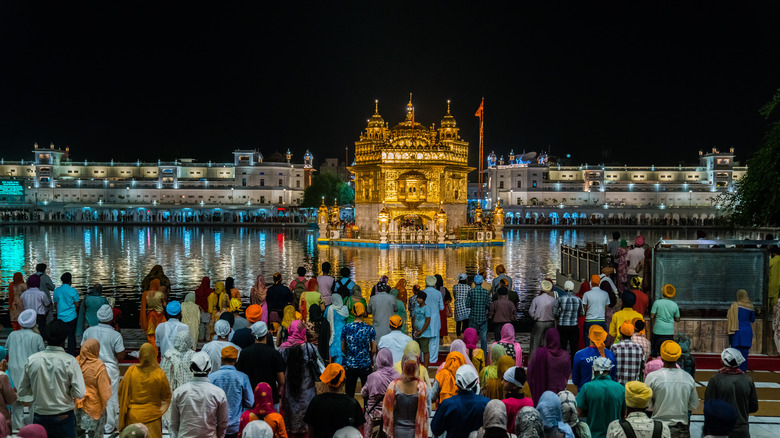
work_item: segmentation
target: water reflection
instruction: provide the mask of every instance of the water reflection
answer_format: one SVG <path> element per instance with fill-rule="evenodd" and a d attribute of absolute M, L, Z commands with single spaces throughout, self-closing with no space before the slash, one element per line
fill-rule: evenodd
<path fill-rule="evenodd" d="M 424 284 L 425 275 L 441 273 L 449 287 L 456 282 L 457 275 L 462 272 L 473 274 L 483 268 L 491 278 L 496 264 L 504 264 L 520 292 L 537 291 L 540 280 L 554 275 L 560 264 L 559 245 L 583 245 L 587 242 L 604 242 L 611 237 L 611 230 L 568 230 L 516 229 L 506 231 L 506 244 L 502 247 L 478 247 L 451 249 L 384 249 L 317 246 L 315 231 L 305 229 L 208 228 L 60 226 L 32 227 L 22 226 L 0 228 L 0 278 L 6 286 L 16 271 L 29 275 L 37 262 L 49 264 L 49 275 L 57 282 L 62 272 L 72 272 L 74 286 L 83 294 L 89 284 L 102 283 L 105 291 L 113 295 L 126 314 L 125 325 L 132 326 L 136 317 L 140 283 L 154 264 L 161 264 L 170 278 L 174 296 L 179 297 L 197 287 L 204 275 L 215 281 L 232 276 L 242 294 L 247 295 L 256 275 L 264 274 L 268 280 L 274 272 L 280 272 L 288 283 L 299 265 L 311 269 L 328 260 L 336 273 L 344 265 L 353 270 L 355 280 L 367 293 L 382 274 L 388 274 L 393 284 L 400 278 L 406 278 L 409 291 L 413 283 Z M 651 230 L 642 232 L 651 243 L 661 238 L 694 238 L 695 230 L 685 231 Z M 710 231 L 712 238 L 731 237 L 723 232 Z M 636 236 L 639 230 L 620 230 L 624 236 Z M 0 316 L 7 323 L 7 304 Z M 758 236 L 739 235 L 738 238 Z"/>

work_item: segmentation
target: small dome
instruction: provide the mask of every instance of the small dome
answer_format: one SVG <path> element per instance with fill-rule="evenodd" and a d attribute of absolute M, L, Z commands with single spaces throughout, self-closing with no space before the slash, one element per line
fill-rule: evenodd
<path fill-rule="evenodd" d="M 385 124 L 384 120 L 378 111 L 378 100 L 375 100 L 375 112 L 368 121 L 368 128 L 383 128 Z"/>
<path fill-rule="evenodd" d="M 441 121 L 441 127 L 444 128 L 455 128 L 456 126 L 456 122 L 450 111 L 450 102 L 448 99 L 447 104 L 447 113 Z"/>

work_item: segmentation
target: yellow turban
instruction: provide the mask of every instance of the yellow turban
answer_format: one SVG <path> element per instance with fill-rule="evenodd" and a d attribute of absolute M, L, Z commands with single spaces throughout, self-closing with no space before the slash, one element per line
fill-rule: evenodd
<path fill-rule="evenodd" d="M 674 286 L 670 284 L 666 284 L 663 288 L 662 290 L 663 292 L 663 296 L 670 299 L 674 297 L 676 293 L 676 290 Z"/>
<path fill-rule="evenodd" d="M 660 354 L 663 361 L 668 362 L 676 362 L 680 357 L 682 353 L 680 346 L 675 342 L 671 340 L 667 340 L 661 344 L 660 350 Z"/>
<path fill-rule="evenodd" d="M 601 326 L 597 325 L 592 325 L 589 330 L 589 338 L 594 344 L 598 349 L 601 357 L 605 357 L 604 348 L 605 350 L 605 342 L 607 337 L 607 333 Z"/>
<path fill-rule="evenodd" d="M 651 388 L 644 383 L 637 381 L 630 381 L 625 384 L 625 398 L 626 406 L 630 408 L 647 408 L 652 397 L 653 393 Z"/>
<path fill-rule="evenodd" d="M 628 337 L 631 337 L 634 333 L 635 329 L 634 325 L 631 321 L 627 320 L 623 322 L 623 323 L 620 327 L 620 331 L 621 335 Z"/>
<path fill-rule="evenodd" d="M 360 317 L 364 315 L 365 311 L 365 306 L 360 302 L 353 304 L 353 315 Z"/>
<path fill-rule="evenodd" d="M 230 359 L 234 360 L 237 358 L 238 354 L 238 349 L 232 346 L 227 346 L 222 349 L 221 354 L 221 358 L 224 359 Z"/>
<path fill-rule="evenodd" d="M 402 318 L 398 315 L 394 315 L 389 318 L 389 323 L 391 328 L 400 328 L 403 324 Z"/>
<path fill-rule="evenodd" d="M 235 298 L 230 300 L 230 312 L 235 312 L 240 310 L 242 305 L 241 301 Z"/>
<path fill-rule="evenodd" d="M 332 363 L 327 366 L 323 372 L 320 377 L 321 382 L 326 384 L 331 387 L 337 388 L 344 382 L 345 378 L 345 372 L 344 368 L 340 365 L 336 363 Z"/>

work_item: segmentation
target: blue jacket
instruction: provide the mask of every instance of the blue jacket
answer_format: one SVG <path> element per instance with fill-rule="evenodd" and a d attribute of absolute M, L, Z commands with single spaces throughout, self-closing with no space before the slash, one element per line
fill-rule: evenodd
<path fill-rule="evenodd" d="M 584 384 L 590 381 L 592 377 L 592 362 L 601 355 L 596 347 L 586 347 L 576 353 L 573 360 L 572 373 L 572 382 L 580 391 Z M 616 365 L 616 358 L 613 352 L 605 347 L 605 357 L 611 360 L 614 365 Z M 613 367 L 610 374 L 613 380 L 617 380 L 617 368 Z"/>
<path fill-rule="evenodd" d="M 485 408 L 490 399 L 470 391 L 459 390 L 457 395 L 449 398 L 442 402 L 432 420 L 431 425 L 431 429 L 434 435 L 440 435 L 447 431 L 447 438 L 467 438 L 471 432 L 479 429 L 483 424 L 483 416 Z"/>

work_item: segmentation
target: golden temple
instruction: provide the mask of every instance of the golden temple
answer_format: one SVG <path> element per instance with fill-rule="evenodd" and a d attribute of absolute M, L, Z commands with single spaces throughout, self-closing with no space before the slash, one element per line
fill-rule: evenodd
<path fill-rule="evenodd" d="M 461 226 L 467 224 L 467 176 L 474 168 L 468 166 L 468 153 L 469 143 L 459 136 L 456 120 L 451 114 L 449 100 L 447 104 L 447 112 L 437 129 L 434 124 L 427 128 L 416 121 L 414 107 L 410 97 L 404 120 L 391 128 L 379 113 L 378 102 L 365 130 L 355 144 L 355 164 L 348 169 L 354 174 L 355 202 L 355 223 L 362 236 L 373 236 L 381 230 L 391 234 L 417 232 L 453 233 Z"/>

